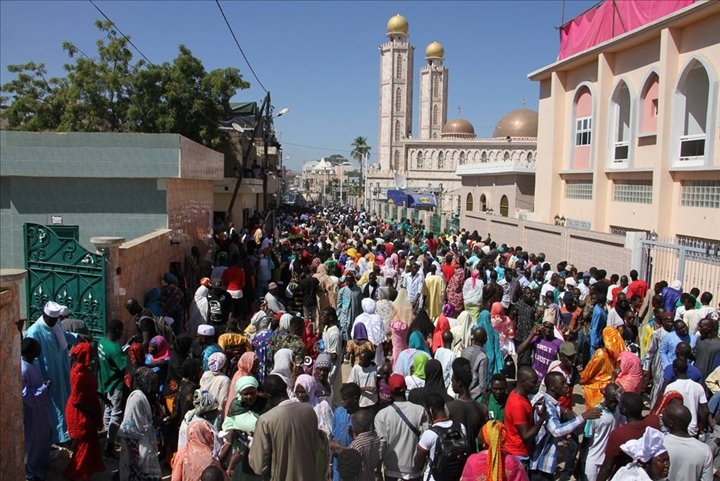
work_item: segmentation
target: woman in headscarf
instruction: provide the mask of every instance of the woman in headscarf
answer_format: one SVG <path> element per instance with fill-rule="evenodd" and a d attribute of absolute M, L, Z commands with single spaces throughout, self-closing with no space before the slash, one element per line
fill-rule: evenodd
<path fill-rule="evenodd" d="M 161 481 L 162 473 L 159 461 L 157 441 L 153 424 L 153 412 L 151 406 L 155 404 L 158 388 L 158 381 L 157 374 L 147 367 L 140 367 L 135 370 L 133 377 L 133 385 L 134 389 L 129 396 L 125 405 L 124 416 L 118 434 L 121 444 L 119 467 L 119 481 Z"/>
<path fill-rule="evenodd" d="M 187 433 L 191 424 L 198 422 L 207 424 L 212 430 L 215 436 L 215 446 L 214 453 L 218 453 L 220 448 L 219 440 L 217 437 L 217 429 L 213 426 L 218 414 L 220 406 L 214 396 L 207 391 L 199 389 L 193 393 L 193 408 L 186 413 L 178 432 L 178 448 L 181 449 L 187 444 Z"/>
<path fill-rule="evenodd" d="M 607 327 L 602 330 L 604 347 L 596 349 L 587 365 L 580 374 L 580 384 L 583 390 L 586 406 L 591 407 L 597 406 L 603 399 L 603 390 L 612 380 L 617 364 L 617 360 L 620 354 L 627 349 L 625 344 L 618 330 L 613 327 Z"/>
<path fill-rule="evenodd" d="M 366 325 L 361 322 L 354 326 L 352 339 L 347 344 L 346 352 L 348 353 L 350 360 L 350 365 L 353 366 L 358 363 L 360 355 L 363 351 L 368 350 L 373 352 L 375 351 L 375 347 L 372 342 L 368 339 L 368 335 Z"/>
<path fill-rule="evenodd" d="M 464 310 L 468 312 L 473 319 L 476 319 L 479 315 L 482 308 L 483 296 L 483 281 L 479 279 L 480 273 L 479 269 L 475 269 L 471 272 L 471 276 L 463 283 L 463 290 Z"/>
<path fill-rule="evenodd" d="M 318 422 L 318 429 L 329 436 L 332 430 L 333 424 L 333 413 L 330 404 L 325 400 L 321 400 L 316 397 L 316 381 L 312 376 L 305 374 L 298 376 L 296 381 L 294 390 L 295 398 L 298 402 L 308 402 L 312 407 L 316 414 Z"/>
<path fill-rule="evenodd" d="M 234 386 L 237 397 L 233 400 L 223 425 L 223 430 L 229 433 L 228 439 L 219 456 L 221 460 L 225 460 L 230 451 L 226 447 L 232 446 L 232 455 L 228 463 L 228 472 L 232 474 L 232 481 L 258 481 L 262 478 L 255 475 L 248 463 L 247 456 L 249 451 L 248 436 L 253 435 L 258 417 L 269 409 L 267 398 L 258 396 L 258 380 L 251 376 L 245 376 L 238 379 Z"/>
<path fill-rule="evenodd" d="M 281 377 L 288 387 L 288 394 L 292 393 L 293 382 L 292 380 L 294 368 L 293 357 L 293 353 L 290 349 L 284 348 L 277 351 L 274 356 L 274 367 L 271 373 Z"/>
<path fill-rule="evenodd" d="M 410 326 L 408 340 L 408 346 L 411 348 L 421 350 L 429 354 L 431 353 L 430 349 L 428 345 L 428 340 L 432 335 L 435 327 L 429 318 L 427 312 L 423 309 L 419 310 Z"/>
<path fill-rule="evenodd" d="M 166 339 L 162 336 L 158 335 L 152 338 L 149 343 L 148 350 L 145 360 L 145 365 L 157 373 L 160 384 L 159 389 L 160 393 L 164 392 L 164 385 L 167 378 L 168 367 L 171 355 L 170 345 Z"/>
<path fill-rule="evenodd" d="M 334 283 L 328 274 L 326 266 L 323 264 L 319 264 L 316 268 L 316 272 L 313 277 L 319 280 L 319 285 L 317 289 L 317 299 L 318 303 L 317 308 L 320 312 L 328 307 L 336 307 L 336 291 Z"/>
<path fill-rule="evenodd" d="M 490 481 L 528 481 L 529 477 L 516 457 L 505 452 L 505 444 L 507 437 L 506 429 L 503 423 L 497 420 L 491 419 L 485 423 L 482 429 L 482 443 L 486 449 L 471 455 L 466 461 L 460 480 L 467 481 L 485 480 Z"/>
<path fill-rule="evenodd" d="M 384 360 L 384 351 L 383 344 L 386 340 L 387 336 L 380 317 L 375 312 L 376 305 L 375 301 L 369 298 L 364 298 L 361 303 L 363 311 L 355 320 L 354 326 L 363 323 L 367 330 L 369 341 L 373 344 L 375 352 L 375 363 L 377 367 L 381 366 Z"/>
<path fill-rule="evenodd" d="M 187 358 L 183 364 L 181 372 L 181 377 L 173 404 L 172 415 L 168 431 L 172 435 L 171 444 L 174 452 L 177 445 L 177 433 L 186 413 L 194 407 L 193 403 L 195 391 L 199 388 L 199 381 L 202 374 L 200 359 Z"/>
<path fill-rule="evenodd" d="M 202 324 L 207 324 L 207 317 L 209 308 L 208 299 L 208 295 L 211 284 L 211 280 L 205 277 L 200 280 L 200 284 L 196 290 L 193 299 L 190 304 L 189 309 L 189 326 L 188 331 L 190 335 L 195 335 L 197 331 L 197 327 Z"/>
<path fill-rule="evenodd" d="M 433 335 L 432 341 L 431 350 L 434 356 L 436 350 L 444 346 L 442 338 L 444 333 L 451 330 L 450 322 L 444 312 L 437 318 Z"/>
<path fill-rule="evenodd" d="M 453 306 L 454 310 L 450 317 L 456 317 L 464 310 L 463 288 L 465 281 L 464 257 L 460 256 L 455 258 L 457 261 L 454 272 L 448 283 L 446 290 L 447 302 Z"/>
<path fill-rule="evenodd" d="M 412 366 L 410 369 L 410 374 L 405 376 L 406 384 L 406 388 L 408 392 L 412 391 L 414 389 L 424 387 L 426 377 L 425 368 L 430 359 L 431 358 L 421 355 L 413 357 Z"/>
<path fill-rule="evenodd" d="M 92 345 L 87 342 L 80 342 L 73 347 L 70 355 L 73 363 L 70 374 L 70 395 L 67 401 L 65 412 L 67 423 L 68 433 L 74 444 L 74 448 L 70 463 L 64 473 L 69 479 L 81 481 L 89 479 L 94 473 L 105 471 L 99 442 L 97 434 L 103 422 L 97 394 L 98 388 L 96 377 L 91 368 L 92 356 Z"/>
<path fill-rule="evenodd" d="M 253 351 L 247 351 L 241 356 L 237 363 L 237 369 L 230 383 L 231 388 L 235 386 L 241 377 L 252 376 L 257 372 L 258 366 L 258 359 L 256 355 Z M 231 403 L 235 400 L 237 396 L 230 393 L 225 404 L 224 410 L 226 414 L 230 407 Z"/>
<path fill-rule="evenodd" d="M 390 325 L 392 320 L 393 304 L 390 300 L 390 292 L 387 286 L 378 287 L 378 299 L 375 305 L 375 313 L 380 317 L 385 334 L 388 334 L 392 331 Z"/>
<path fill-rule="evenodd" d="M 205 468 L 212 465 L 222 469 L 222 467 L 218 460 L 213 457 L 213 450 L 215 443 L 215 435 L 207 423 L 195 422 L 188 427 L 187 438 L 187 443 L 183 448 L 179 450 L 173 460 L 171 481 L 196 481 L 200 479 Z M 228 479 L 226 475 L 224 479 Z"/>
<path fill-rule="evenodd" d="M 204 372 L 200 380 L 200 389 L 204 391 L 208 391 L 216 400 L 219 406 L 224 407 L 229 394 L 230 386 L 230 379 L 224 374 L 223 370 L 227 361 L 225 354 L 218 352 L 211 355 L 208 362 L 208 371 Z"/>
<path fill-rule="evenodd" d="M 387 279 L 391 279 L 395 280 L 397 276 L 396 261 L 397 257 L 396 254 L 394 259 L 392 255 L 387 259 L 385 260 L 381 268 L 381 274 L 383 278 Z"/>
<path fill-rule="evenodd" d="M 630 351 L 622 351 L 617 358 L 617 374 L 614 380 L 625 392 L 641 393 L 643 382 L 643 373 L 639 357 L 634 353 Z"/>
<path fill-rule="evenodd" d="M 668 405 L 675 401 L 683 404 L 684 399 L 681 393 L 677 391 L 668 391 L 656 404 L 650 413 L 660 416 Z"/>
<path fill-rule="evenodd" d="M 611 481 L 652 481 L 666 479 L 669 473 L 670 463 L 670 458 L 663 442 L 665 434 L 649 426 L 640 439 L 632 439 L 621 445 L 620 449 L 631 458 L 632 462 L 620 468 Z"/>
<path fill-rule="evenodd" d="M 162 307 L 160 302 L 161 294 L 161 290 L 158 286 L 147 291 L 145 297 L 144 308 L 152 312 L 153 315 L 158 316 L 164 316 L 165 314 Z"/>
<path fill-rule="evenodd" d="M 332 386 L 329 381 L 329 376 L 333 367 L 333 363 L 329 353 L 325 352 L 319 354 L 314 363 L 312 374 L 316 382 L 316 389 L 315 394 L 318 399 L 324 399 L 331 403 L 333 395 Z"/>
<path fill-rule="evenodd" d="M 490 312 L 490 319 L 493 327 L 499 335 L 499 342 L 502 350 L 505 355 L 513 355 L 515 352 L 515 347 L 513 342 L 515 331 L 513 320 L 508 316 L 505 315 L 503 306 L 501 302 L 496 302 L 492 304 Z"/>
<path fill-rule="evenodd" d="M 403 288 L 398 291 L 398 295 L 396 299 L 393 303 L 392 313 L 391 317 L 392 321 L 390 325 L 392 346 L 393 347 L 392 358 L 393 366 L 396 362 L 399 354 L 408 347 L 407 342 L 408 330 L 413 318 L 413 312 L 412 305 L 408 299 L 407 290 Z"/>
<path fill-rule="evenodd" d="M 467 348 L 470 344 L 471 340 L 471 333 L 473 325 L 473 321 L 469 312 L 463 310 L 457 318 L 456 326 L 450 329 L 453 336 L 452 350 L 457 355 L 455 356 L 460 357 L 463 349 Z"/>
<path fill-rule="evenodd" d="M 488 385 L 493 375 L 502 372 L 504 365 L 504 357 L 500 342 L 500 337 L 493 325 L 491 321 L 491 315 L 487 310 L 483 310 L 480 314 L 476 327 L 481 327 L 485 329 L 487 335 L 487 339 L 483 347 L 485 350 L 488 360 Z"/>
<path fill-rule="evenodd" d="M 442 396 L 446 403 L 454 399 L 448 394 L 445 384 L 442 364 L 437 359 L 429 359 L 424 366 L 424 383 L 423 387 L 411 389 L 408 395 L 408 401 L 419 405 L 424 406 L 427 395 L 431 393 L 436 393 Z M 419 357 L 415 359 L 421 359 Z"/>

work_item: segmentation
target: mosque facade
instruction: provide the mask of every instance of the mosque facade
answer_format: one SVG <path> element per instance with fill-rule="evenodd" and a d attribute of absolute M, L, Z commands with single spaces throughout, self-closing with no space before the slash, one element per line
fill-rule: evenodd
<path fill-rule="evenodd" d="M 458 214 L 462 211 L 493 212 L 513 218 L 533 209 L 537 127 L 537 112 L 523 108 L 511 111 L 497 122 L 492 138 L 478 138 L 470 121 L 460 118 L 448 120 L 449 69 L 444 65 L 444 47 L 435 40 L 425 48 L 425 62 L 419 73 L 418 131 L 413 133 L 414 47 L 409 41 L 409 22 L 399 14 L 392 17 L 387 24 L 387 41 L 379 46 L 380 62 L 379 132 L 377 146 L 379 162 L 369 169 L 365 195 L 379 201 L 386 199 L 386 191 L 398 188 L 398 179 L 403 180 L 406 190 L 435 194 L 438 214 Z"/>

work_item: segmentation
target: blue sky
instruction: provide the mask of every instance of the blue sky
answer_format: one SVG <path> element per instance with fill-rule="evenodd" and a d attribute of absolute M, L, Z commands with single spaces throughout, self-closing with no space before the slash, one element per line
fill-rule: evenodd
<path fill-rule="evenodd" d="M 508 111 L 520 107 L 524 98 L 528 108 L 537 109 L 538 85 L 526 79 L 529 72 L 553 62 L 559 50 L 559 36 L 555 27 L 561 23 L 562 0 L 449 2 L 307 2 L 303 1 L 259 2 L 225 1 L 221 3 L 248 58 L 263 84 L 271 91 L 275 108 L 290 107 L 290 114 L 276 120 L 288 167 L 296 169 L 305 161 L 336 153 L 347 154 L 355 136 L 365 135 L 373 148 L 377 143 L 377 126 L 379 63 L 378 45 L 385 40 L 387 19 L 399 12 L 410 20 L 410 42 L 415 45 L 415 102 L 417 106 L 417 71 L 424 62 L 424 47 L 435 39 L 445 46 L 445 64 L 450 70 L 448 118 L 456 117 L 460 106 L 462 116 L 472 122 L 479 136 L 490 136 L 497 120 Z M 251 84 L 251 89 L 239 92 L 236 100 L 262 100 L 263 92 L 244 64 L 214 1 L 97 1 L 98 5 L 138 46 L 155 64 L 175 58 L 178 44 L 185 44 L 209 69 L 236 65 Z M 30 61 L 45 62 L 50 75 L 61 75 L 66 58 L 60 44 L 67 39 L 92 56 L 99 33 L 92 23 L 101 16 L 88 1 L 1 1 L 0 6 L 0 81 L 10 80 L 6 65 Z M 593 5 L 595 0 L 566 0 L 565 21 Z M 412 119 L 417 130 L 417 107 Z"/>

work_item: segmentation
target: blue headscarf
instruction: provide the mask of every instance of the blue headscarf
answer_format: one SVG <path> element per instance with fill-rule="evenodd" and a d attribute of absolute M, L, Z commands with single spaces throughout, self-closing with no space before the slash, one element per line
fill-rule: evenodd
<path fill-rule="evenodd" d="M 359 322 L 355 324 L 353 330 L 353 334 L 352 339 L 355 341 L 368 341 L 368 336 L 366 327 L 363 322 Z"/>
<path fill-rule="evenodd" d="M 485 349 L 488 360 L 488 383 L 494 374 L 502 372 L 504 365 L 504 361 L 499 341 L 499 334 L 492 325 L 490 318 L 490 312 L 487 310 L 483 310 L 480 314 L 475 327 L 480 327 L 484 328 L 487 334 L 487 340 L 483 347 Z"/>

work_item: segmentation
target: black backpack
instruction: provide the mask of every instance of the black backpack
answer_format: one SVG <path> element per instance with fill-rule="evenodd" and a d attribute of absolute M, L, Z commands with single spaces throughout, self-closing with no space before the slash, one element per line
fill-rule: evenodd
<path fill-rule="evenodd" d="M 434 456 L 430 464 L 430 473 L 435 481 L 459 481 L 467 459 L 471 453 L 471 450 L 466 437 L 463 433 L 460 425 L 453 421 L 451 426 L 446 428 L 435 426 L 428 428 L 436 433 L 438 437 L 436 441 Z"/>

